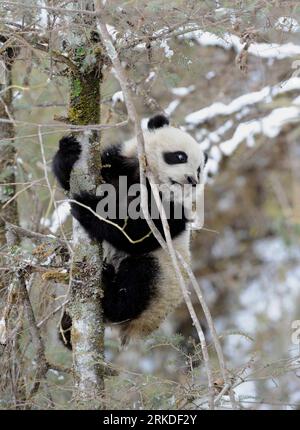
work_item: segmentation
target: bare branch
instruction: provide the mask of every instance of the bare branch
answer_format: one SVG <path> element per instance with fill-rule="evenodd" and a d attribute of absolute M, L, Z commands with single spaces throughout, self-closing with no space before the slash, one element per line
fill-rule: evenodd
<path fill-rule="evenodd" d="M 32 341 L 36 349 L 36 356 L 37 368 L 35 376 L 35 381 L 31 389 L 27 400 L 29 400 L 38 392 L 42 380 L 45 379 L 49 366 L 46 359 L 44 343 L 41 336 L 40 331 L 37 325 L 35 317 L 30 300 L 27 288 L 25 279 L 26 273 L 26 269 L 20 268 L 17 275 L 18 277 L 20 291 L 21 295 L 24 305 L 25 315 L 27 320 Z"/>
<path fill-rule="evenodd" d="M 7 230 L 16 236 L 20 239 L 24 238 L 28 238 L 34 241 L 39 243 L 42 242 L 42 243 L 47 242 L 57 242 L 58 244 L 66 246 L 67 241 L 61 239 L 52 235 L 46 235 L 39 233 L 17 226 L 6 221 L 5 224 Z"/>

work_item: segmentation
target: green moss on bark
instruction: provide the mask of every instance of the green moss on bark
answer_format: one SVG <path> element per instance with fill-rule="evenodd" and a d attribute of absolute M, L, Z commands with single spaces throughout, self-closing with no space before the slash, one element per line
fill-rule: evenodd
<path fill-rule="evenodd" d="M 83 46 L 76 48 L 73 60 L 80 72 L 78 73 L 71 72 L 70 87 L 69 119 L 72 124 L 81 125 L 96 124 L 99 122 L 100 112 L 100 87 L 99 83 L 102 79 L 102 66 L 101 53 L 98 48 L 95 52 L 89 49 L 85 50 Z"/>
<path fill-rule="evenodd" d="M 96 75 L 90 72 L 88 76 L 72 76 L 70 86 L 70 96 L 69 119 L 72 124 L 81 125 L 96 124 L 99 122 L 100 110 L 100 102 L 99 79 Z"/>

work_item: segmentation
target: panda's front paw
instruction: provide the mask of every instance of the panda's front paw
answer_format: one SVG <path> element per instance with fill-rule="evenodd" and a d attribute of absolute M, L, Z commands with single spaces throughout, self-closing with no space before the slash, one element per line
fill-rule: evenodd
<path fill-rule="evenodd" d="M 96 211 L 96 208 L 99 201 L 99 197 L 93 195 L 86 191 L 82 191 L 78 194 L 73 195 L 73 199 L 82 204 L 85 206 L 87 206 L 93 210 L 94 211 Z"/>
<path fill-rule="evenodd" d="M 70 135 L 62 138 L 59 142 L 59 149 L 56 153 L 53 159 L 52 166 L 53 172 L 61 186 L 66 190 L 69 191 L 70 187 L 70 177 L 73 166 L 77 162 L 80 157 L 81 151 L 81 147 L 79 143 L 74 136 Z"/>
<path fill-rule="evenodd" d="M 75 156 L 79 156 L 81 152 L 81 146 L 77 139 L 74 136 L 70 135 L 69 136 L 65 136 L 59 140 L 59 148 L 62 152 L 67 154 L 71 154 Z"/>

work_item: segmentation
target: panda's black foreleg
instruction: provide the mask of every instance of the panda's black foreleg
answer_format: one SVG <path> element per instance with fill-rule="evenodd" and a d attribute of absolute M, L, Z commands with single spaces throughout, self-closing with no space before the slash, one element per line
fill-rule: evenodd
<path fill-rule="evenodd" d="M 71 202 L 71 212 L 73 217 L 77 219 L 88 234 L 91 240 L 101 241 L 106 240 L 118 249 L 123 249 L 122 247 L 123 243 L 130 243 L 125 236 L 122 231 L 117 228 L 115 224 L 120 226 L 120 228 L 124 225 L 125 221 L 117 218 L 111 219 L 109 217 L 105 218 L 105 215 L 97 212 L 97 205 L 103 197 L 96 196 L 86 192 L 82 192 L 79 194 L 75 194 L 72 199 L 79 203 Z M 108 223 L 106 219 L 110 220 L 113 224 Z M 93 212 L 98 213 L 98 218 Z M 101 215 L 103 219 L 99 218 Z"/>
<path fill-rule="evenodd" d="M 145 254 L 152 251 L 160 246 L 150 230 L 146 221 L 142 218 L 135 220 L 129 218 L 125 219 L 119 218 L 105 217 L 106 215 L 102 214 L 103 220 L 92 213 L 95 212 L 101 217 L 101 210 L 97 212 L 97 205 L 103 197 L 95 196 L 87 192 L 82 192 L 73 196 L 77 203 L 71 202 L 71 213 L 80 223 L 89 235 L 92 240 L 100 241 L 105 240 L 117 249 L 132 255 L 138 255 Z M 124 230 L 132 242 L 125 236 L 122 230 L 125 226 Z M 85 208 L 85 206 L 93 210 L 93 212 Z M 113 223 L 106 222 L 106 219 Z M 117 212 L 119 208 L 117 205 Z"/>
<path fill-rule="evenodd" d="M 150 302 L 156 295 L 156 282 L 159 275 L 159 265 L 157 259 L 148 255 L 142 256 L 128 256 L 121 262 L 117 272 L 112 265 L 106 265 L 103 271 L 103 277 L 104 295 L 102 303 L 105 320 L 108 322 L 120 322 L 137 318 L 148 306 Z"/>
<path fill-rule="evenodd" d="M 81 153 L 81 148 L 80 144 L 74 136 L 64 136 L 59 142 L 59 148 L 55 155 L 53 159 L 52 165 L 53 171 L 57 179 L 60 184 L 65 190 L 69 191 L 70 187 L 70 175 L 73 167 L 75 163 L 79 158 Z"/>

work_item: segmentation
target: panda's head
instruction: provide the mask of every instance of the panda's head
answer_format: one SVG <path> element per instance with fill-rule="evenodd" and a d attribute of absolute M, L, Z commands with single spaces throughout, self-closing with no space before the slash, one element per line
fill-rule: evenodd
<path fill-rule="evenodd" d="M 164 115 L 157 115 L 149 120 L 148 125 L 148 131 L 145 137 L 145 146 L 147 158 L 149 166 L 155 177 L 157 183 L 175 187 L 182 187 L 186 184 L 196 185 L 203 183 L 203 172 L 207 159 L 207 155 L 201 150 L 199 144 L 187 132 L 169 125 L 169 121 Z"/>

